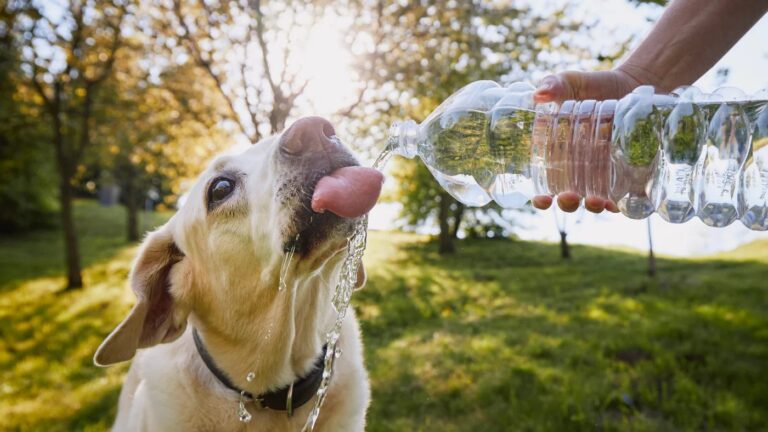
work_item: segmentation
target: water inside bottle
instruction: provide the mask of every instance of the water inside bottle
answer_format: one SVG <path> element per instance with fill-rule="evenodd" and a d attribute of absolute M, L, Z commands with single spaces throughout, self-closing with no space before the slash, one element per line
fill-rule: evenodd
<path fill-rule="evenodd" d="M 709 107 L 709 111 L 714 110 L 709 123 L 706 152 L 702 166 L 697 199 L 697 214 L 704 223 L 711 226 L 720 227 L 727 226 L 739 217 L 738 191 L 740 172 L 748 154 L 750 141 L 749 119 L 741 103 L 722 103 Z"/>
<path fill-rule="evenodd" d="M 587 198 L 598 198 L 614 202 L 625 216 L 642 220 L 655 211 L 672 223 L 682 223 L 696 216 L 711 226 L 725 226 L 738 219 L 752 229 L 767 230 L 768 224 L 765 195 L 768 175 L 762 141 L 768 133 L 768 89 L 749 98 L 737 89 L 724 88 L 707 95 L 694 88 L 681 88 L 669 95 L 655 94 L 653 87 L 641 86 L 620 100 L 592 101 L 566 101 L 561 104 L 533 105 L 531 85 L 516 83 L 503 87 L 489 81 L 479 81 L 465 86 L 433 111 L 421 125 L 409 121 L 395 124 L 390 138 L 393 151 L 408 157 L 419 156 L 442 187 L 460 202 L 470 206 L 483 206 L 492 200 L 506 208 L 521 207 L 536 195 L 554 195 L 571 192 Z"/>
<path fill-rule="evenodd" d="M 535 194 L 529 158 L 533 141 L 530 134 L 535 118 L 534 110 L 500 107 L 489 112 L 463 109 L 450 110 L 432 119 L 426 126 L 425 138 L 419 152 L 430 171 L 444 189 L 461 202 L 473 206 L 484 206 L 493 199 L 503 207 L 521 207 Z"/>
<path fill-rule="evenodd" d="M 564 192 L 576 192 L 581 196 L 608 199 L 609 195 L 611 138 L 615 101 L 596 102 L 590 100 L 581 102 L 567 102 L 552 111 L 542 110 L 537 112 L 531 135 L 533 140 L 531 154 L 532 180 L 538 195 L 554 195 Z"/>
<path fill-rule="evenodd" d="M 437 116 L 427 123 L 425 140 L 420 144 L 419 154 L 422 156 L 430 171 L 443 188 L 457 199 L 473 206 L 483 206 L 492 200 L 483 185 L 489 185 L 493 177 L 493 173 L 488 151 L 487 118 L 485 112 L 474 110 L 452 110 Z"/>
<path fill-rule="evenodd" d="M 669 113 L 663 126 L 661 160 L 657 168 L 651 194 L 655 209 L 663 219 L 675 223 L 684 223 L 695 216 L 695 193 L 693 181 L 696 171 L 696 167 L 701 166 L 701 159 L 706 137 L 706 116 L 704 110 L 692 102 L 684 101 L 678 103 Z"/>
<path fill-rule="evenodd" d="M 763 230 L 768 229 L 768 102 L 760 106 L 752 107 L 752 111 L 754 119 L 754 126 L 752 130 L 752 150 L 745 163 L 742 186 L 741 203 L 744 213 L 741 219 L 745 226 L 757 230 Z"/>
<path fill-rule="evenodd" d="M 510 107 L 499 107 L 490 112 L 488 144 L 490 157 L 490 163 L 494 168 L 495 177 L 488 188 L 491 197 L 501 206 L 507 208 L 519 208 L 526 204 L 535 193 L 532 168 L 530 161 L 533 148 L 533 137 L 530 132 L 534 126 L 536 115 L 535 111 Z"/>

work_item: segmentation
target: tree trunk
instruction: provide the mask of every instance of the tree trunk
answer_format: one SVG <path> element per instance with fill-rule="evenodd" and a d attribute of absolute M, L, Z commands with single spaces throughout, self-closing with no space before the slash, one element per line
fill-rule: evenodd
<path fill-rule="evenodd" d="M 72 204 L 73 199 L 71 184 L 73 168 L 70 160 L 64 149 L 64 138 L 63 134 L 60 107 L 60 89 L 55 87 L 55 104 L 51 110 L 51 115 L 54 125 L 54 134 L 53 141 L 59 178 L 59 194 L 61 225 L 64 236 L 65 256 L 67 271 L 67 290 L 75 289 L 83 287 L 77 233 L 73 215 Z"/>
<path fill-rule="evenodd" d="M 129 242 L 135 242 L 139 241 L 139 213 L 138 194 L 132 180 L 127 181 L 125 193 L 127 217 L 127 238 Z"/>
<path fill-rule="evenodd" d="M 83 286 L 79 253 L 79 248 L 75 223 L 74 221 L 72 205 L 72 191 L 69 182 L 69 176 L 62 173 L 59 180 L 59 195 L 61 223 L 64 236 L 65 254 L 67 273 L 67 289 L 75 289 Z"/>
<path fill-rule="evenodd" d="M 83 286 L 81 271 L 78 240 L 73 216 L 72 205 L 72 192 L 67 180 L 61 178 L 60 190 L 61 222 L 64 235 L 65 248 L 67 272 L 67 289 L 75 289 Z"/>
<path fill-rule="evenodd" d="M 657 272 L 656 263 L 653 247 L 652 236 L 652 232 L 650 219 L 648 219 L 647 222 L 648 242 L 649 246 L 648 263 L 647 273 L 649 277 L 654 278 Z"/>
<path fill-rule="evenodd" d="M 454 240 L 458 238 L 458 235 L 461 225 L 465 208 L 465 205 L 461 203 L 457 203 L 457 207 L 454 212 L 454 220 L 452 232 L 451 236 Z"/>
<path fill-rule="evenodd" d="M 563 231 L 559 231 L 560 235 L 560 239 L 561 257 L 563 259 L 570 259 L 571 257 L 569 245 L 567 241 L 567 232 Z"/>
<path fill-rule="evenodd" d="M 455 247 L 449 221 L 450 213 L 450 197 L 447 193 L 441 192 L 440 195 L 440 199 L 438 215 L 440 231 L 439 236 L 439 254 L 450 254 L 455 252 Z"/>

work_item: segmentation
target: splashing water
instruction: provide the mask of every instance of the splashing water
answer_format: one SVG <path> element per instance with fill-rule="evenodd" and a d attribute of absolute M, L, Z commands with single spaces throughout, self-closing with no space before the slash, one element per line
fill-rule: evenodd
<path fill-rule="evenodd" d="M 279 286 L 278 288 L 280 292 L 285 289 L 287 285 L 286 278 L 288 271 L 296 249 L 299 239 L 300 234 L 297 234 L 292 244 L 289 249 L 285 254 L 281 267 L 279 277 Z"/>
<path fill-rule="evenodd" d="M 327 347 L 324 360 L 324 366 L 321 383 L 316 393 L 317 398 L 301 432 L 309 432 L 313 431 L 323 405 L 331 379 L 333 375 L 335 362 L 342 354 L 341 348 L 337 346 L 341 331 L 342 324 L 357 280 L 357 274 L 367 243 L 368 216 L 366 214 L 356 225 L 353 233 L 347 240 L 347 255 L 342 264 L 341 270 L 332 300 L 333 305 L 337 313 L 336 319 L 333 327 L 327 334 Z M 389 146 L 378 156 L 372 167 L 380 171 L 392 155 Z"/>

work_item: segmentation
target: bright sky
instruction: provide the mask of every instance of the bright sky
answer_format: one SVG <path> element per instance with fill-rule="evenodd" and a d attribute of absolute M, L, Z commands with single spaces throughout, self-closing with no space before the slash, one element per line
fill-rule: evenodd
<path fill-rule="evenodd" d="M 705 91 L 714 91 L 720 84 L 738 87 L 748 93 L 753 93 L 768 86 L 768 20 L 767 15 L 707 73 L 694 84 Z M 732 249 L 739 245 L 759 238 L 768 239 L 768 232 L 757 232 L 747 229 L 739 221 L 726 228 L 710 228 L 696 219 L 681 225 L 669 224 L 655 214 L 651 218 L 654 246 L 659 253 L 684 256 L 703 254 Z M 646 221 L 634 221 L 619 215 L 608 214 L 596 215 L 581 211 L 568 216 L 569 241 L 573 243 L 628 246 L 640 249 L 647 249 Z M 619 38 L 629 37 L 634 34 L 645 34 L 651 27 L 650 21 L 658 17 L 660 9 L 651 7 L 634 8 L 624 0 L 588 0 L 580 11 L 586 15 L 599 14 L 601 31 Z M 552 241 L 560 241 L 551 210 L 516 217 L 519 227 L 516 232 L 522 239 Z M 371 212 L 370 225 L 372 229 L 390 229 L 399 212 L 396 204 L 380 204 Z M 719 82 L 716 71 L 726 67 L 731 71 L 726 82 Z"/>
<path fill-rule="evenodd" d="M 301 57 L 303 61 L 301 69 L 303 73 L 310 80 L 304 94 L 309 101 L 310 107 L 301 111 L 309 110 L 314 115 L 329 117 L 338 110 L 354 102 L 357 93 L 355 84 L 357 80 L 353 73 L 353 60 L 351 51 L 344 47 L 340 28 L 346 25 L 342 18 L 330 14 L 317 23 L 311 31 Z"/>

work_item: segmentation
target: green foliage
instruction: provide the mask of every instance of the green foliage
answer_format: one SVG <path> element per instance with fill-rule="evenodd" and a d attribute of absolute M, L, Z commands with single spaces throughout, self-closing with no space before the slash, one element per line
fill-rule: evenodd
<path fill-rule="evenodd" d="M 637 167 L 649 167 L 655 158 L 658 151 L 658 144 L 660 138 L 659 115 L 654 111 L 645 118 L 637 119 L 633 124 L 624 126 L 630 131 L 624 131 L 625 135 L 620 138 L 622 147 L 625 152 L 628 164 Z"/>
<path fill-rule="evenodd" d="M 678 119 L 674 135 L 672 135 L 670 143 L 666 151 L 671 162 L 683 162 L 693 164 L 698 159 L 703 147 L 703 135 L 704 131 L 701 125 L 704 123 L 703 116 L 691 115 L 682 116 Z"/>
<path fill-rule="evenodd" d="M 510 430 L 555 431 L 630 430 L 640 431 L 759 430 L 768 422 L 768 383 L 763 377 L 768 358 L 768 302 L 764 287 L 768 242 L 756 242 L 732 253 L 697 259 L 659 259 L 659 277 L 652 283 L 644 275 L 646 257 L 632 252 L 577 246 L 571 262 L 560 261 L 557 245 L 528 242 L 477 240 L 460 242 L 456 256 L 438 257 L 436 244 L 416 235 L 372 232 L 365 260 L 370 282 L 352 298 L 362 324 L 373 397 L 367 420 L 369 431 L 506 431 Z M 62 241 L 57 233 L 41 231 L 0 241 L 0 430 L 59 431 L 107 429 L 113 420 L 125 365 L 104 369 L 94 367 L 90 359 L 97 346 L 135 301 L 125 283 L 136 248 L 122 241 L 120 210 L 83 202 L 76 205 L 88 290 L 61 293 L 60 248 L 50 247 Z M 154 215 L 144 229 L 160 223 L 167 215 Z"/>
<path fill-rule="evenodd" d="M 222 100 L 204 73 L 194 66 L 158 58 L 168 53 L 158 47 L 165 45 L 141 31 L 147 21 L 134 16 L 138 6 L 132 2 L 99 1 L 82 4 L 75 1 L 65 15 L 58 16 L 54 8 L 36 3 L 14 3 L 2 6 L 0 33 L 0 206 L 0 230 L 9 232 L 49 225 L 59 192 L 56 181 L 61 174 L 72 189 L 80 193 L 86 192 L 86 183 L 92 179 L 99 188 L 107 178 L 121 186 L 123 199 L 132 196 L 134 204 L 141 206 L 145 192 L 151 187 L 158 191 L 166 205 L 173 205 L 182 191 L 182 183 L 200 172 L 212 155 L 233 142 L 222 125 Z M 60 52 L 67 62 L 63 71 L 56 62 L 54 52 Z M 53 34 L 59 20 L 71 22 L 72 28 L 63 25 Z M 56 120 L 61 122 L 57 135 Z"/>
<path fill-rule="evenodd" d="M 19 78 L 19 58 L 10 33 L 0 31 L 0 232 L 16 232 L 38 226 L 51 225 L 55 209 L 55 170 L 47 142 L 50 138 L 44 126 L 45 122 L 41 117 L 42 113 L 32 103 L 29 89 L 22 85 Z M 7 20 L 0 21 L 7 26 Z"/>
<path fill-rule="evenodd" d="M 349 42 L 358 41 L 360 34 L 369 35 L 372 42 L 367 48 L 367 55 L 360 57 L 359 72 L 369 89 L 367 103 L 378 107 L 372 114 L 367 110 L 360 113 L 358 136 L 370 136 L 374 145 L 384 141 L 386 128 L 392 120 L 408 118 L 420 122 L 443 101 L 460 88 L 472 81 L 487 79 L 503 82 L 531 79 L 533 72 L 561 68 L 560 64 L 550 63 L 542 52 L 566 52 L 562 42 L 571 34 L 583 31 L 587 28 L 564 9 L 541 13 L 543 9 L 529 7 L 517 2 L 445 2 L 430 0 L 414 3 L 388 1 L 379 3 L 378 9 L 370 11 L 368 2 L 349 2 L 361 11 Z M 403 217 L 409 221 L 422 223 L 449 216 L 446 212 L 439 212 L 441 200 L 450 199 L 452 208 L 458 206 L 430 176 L 423 176 L 424 170 L 400 170 L 392 177 L 401 188 L 395 193 L 397 201 L 404 203 Z M 470 164 L 469 170 L 480 182 L 490 183 L 489 167 L 498 161 L 491 157 L 487 145 L 479 146 L 473 151 L 458 150 L 464 137 L 451 137 L 455 130 L 447 130 L 437 136 L 437 144 L 448 150 L 442 164 L 450 175 Z M 575 58 L 588 56 L 586 49 L 574 42 L 568 45 L 566 58 Z M 442 226 L 456 226 L 456 213 L 449 214 L 453 222 Z M 472 132 L 473 136 L 488 133 L 485 129 Z M 464 140 L 463 145 L 477 145 Z"/>
<path fill-rule="evenodd" d="M 475 110 L 458 110 L 444 113 L 426 125 L 428 138 L 425 146 L 433 152 L 426 161 L 445 175 L 474 174 L 477 180 L 481 181 L 486 173 L 482 168 L 490 159 L 488 141 L 488 121 L 484 112 Z"/>
<path fill-rule="evenodd" d="M 124 196 L 131 192 L 137 195 L 135 199 L 141 203 L 148 189 L 153 188 L 160 194 L 166 206 L 172 206 L 183 191 L 182 184 L 199 174 L 216 153 L 231 145 L 233 138 L 220 124 L 222 100 L 199 69 L 189 65 L 178 65 L 166 68 L 161 81 L 149 79 L 140 65 L 141 59 L 152 54 L 141 38 L 137 38 L 119 53 L 116 63 L 117 79 L 107 82 L 99 95 L 103 108 L 99 113 L 99 124 L 95 140 L 99 151 L 93 155 L 91 162 L 95 171 L 112 178 L 121 186 Z"/>
<path fill-rule="evenodd" d="M 424 187 L 424 185 L 434 182 L 433 177 L 424 164 L 417 160 L 394 159 L 391 163 L 390 174 L 399 188 L 394 192 L 387 192 L 381 199 L 389 201 L 397 201 L 403 205 L 404 222 L 409 226 L 415 227 L 423 221 L 425 217 L 433 212 L 434 203 L 439 200 L 440 190 L 434 187 Z"/>
<path fill-rule="evenodd" d="M 494 109 L 490 125 L 489 136 L 489 143 L 492 160 L 500 164 L 503 171 L 511 173 L 524 173 L 530 161 L 532 142 L 531 132 L 533 128 L 535 117 L 534 111 L 511 108 L 499 109 Z"/>
<path fill-rule="evenodd" d="M 27 230 L 32 228 L 49 226 L 53 224 L 56 207 L 55 169 L 52 163 L 46 143 L 31 135 L 42 132 L 30 125 L 30 129 L 17 129 L 7 134 L 0 130 L 0 232 L 11 233 Z M 14 123 L 0 113 L 0 129 Z M 13 120 L 20 120 L 19 115 L 14 115 Z"/>

